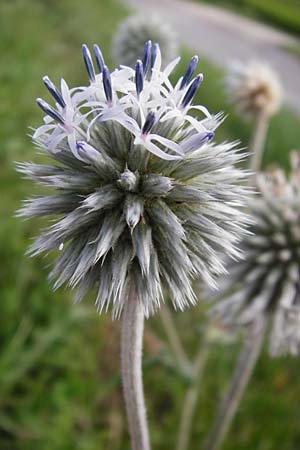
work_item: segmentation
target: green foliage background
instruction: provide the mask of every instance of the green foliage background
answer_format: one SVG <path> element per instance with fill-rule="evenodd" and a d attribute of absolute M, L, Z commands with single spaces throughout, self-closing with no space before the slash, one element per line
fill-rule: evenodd
<path fill-rule="evenodd" d="M 214 0 L 214 3 L 233 9 L 260 20 L 266 21 L 271 24 L 279 27 L 283 30 L 298 35 L 300 34 L 300 0 L 223 0 Z M 199 1 L 210 3 L 210 0 L 196 0 Z"/>
<path fill-rule="evenodd" d="M 28 125 L 37 126 L 42 119 L 33 99 L 46 94 L 40 78 L 47 73 L 56 83 L 62 75 L 71 85 L 87 83 L 80 52 L 81 43 L 99 42 L 110 66 L 110 41 L 117 24 L 129 12 L 114 0 L 1 0 L 0 5 L 0 143 L 0 181 L 1 191 L 0 214 L 0 290 L 1 294 L 0 333 L 0 450 L 129 450 L 129 444 L 125 429 L 119 371 L 118 323 L 112 324 L 109 316 L 98 317 L 91 302 L 75 306 L 71 304 L 71 294 L 62 290 L 53 293 L 47 281 L 47 266 L 50 260 L 31 260 L 24 256 L 25 249 L 39 228 L 36 223 L 22 222 L 12 216 L 23 198 L 33 192 L 32 186 L 20 178 L 14 169 L 14 161 L 36 159 L 28 133 Z M 288 358 L 270 360 L 265 352 L 261 357 L 253 379 L 224 449 L 296 450 L 300 448 L 300 402 L 299 360 Z M 186 381 L 179 372 L 168 349 L 158 315 L 146 323 L 145 384 L 153 446 L 157 450 L 173 449 Z M 191 449 L 200 449 L 200 441 L 208 427 L 217 400 L 233 366 L 238 343 L 230 346 L 214 345 L 210 358 L 198 410 Z M 219 140 L 241 139 L 242 145 L 248 144 L 251 127 L 238 119 L 227 103 L 222 84 L 222 70 L 201 59 L 200 65 L 206 77 L 197 99 L 214 112 L 225 109 L 230 115 L 215 137 Z M 299 148 L 300 138 L 299 118 L 287 109 L 272 120 L 264 164 L 278 162 L 286 166 L 290 148 Z M 174 316 L 190 354 L 195 350 L 201 329 L 201 312 L 200 308 Z M 185 49 L 180 70 L 182 71 L 191 53 Z"/>

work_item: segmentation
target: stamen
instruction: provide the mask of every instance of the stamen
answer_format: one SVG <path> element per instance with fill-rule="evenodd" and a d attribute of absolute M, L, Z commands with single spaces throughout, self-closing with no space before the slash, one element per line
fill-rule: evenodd
<path fill-rule="evenodd" d="M 63 118 L 55 109 L 42 99 L 41 98 L 37 98 L 36 101 L 38 105 L 44 112 L 55 120 L 62 125 L 64 125 L 64 120 Z"/>
<path fill-rule="evenodd" d="M 92 59 L 91 54 L 86 44 L 83 44 L 82 47 L 83 56 L 87 72 L 88 72 L 89 77 L 90 81 L 95 82 L 95 72 Z"/>
<path fill-rule="evenodd" d="M 153 68 L 156 60 L 157 54 L 159 49 L 159 45 L 158 43 L 154 43 L 153 47 L 152 45 L 151 58 L 151 65 L 150 63 L 151 70 Z"/>
<path fill-rule="evenodd" d="M 97 66 L 100 74 L 101 73 L 103 72 L 104 65 L 105 65 L 103 56 L 99 46 L 96 44 L 94 44 L 93 49 L 94 47 L 94 52 Z"/>
<path fill-rule="evenodd" d="M 142 130 L 142 135 L 147 135 L 151 130 L 155 122 L 155 114 L 151 111 L 150 111 L 147 116 L 143 127 Z"/>
<path fill-rule="evenodd" d="M 106 98 L 109 104 L 113 103 L 112 102 L 112 86 L 110 72 L 106 65 L 103 68 L 103 85 Z"/>
<path fill-rule="evenodd" d="M 43 81 L 45 85 L 50 93 L 60 106 L 64 108 L 66 105 L 66 104 L 61 94 L 57 88 L 54 84 L 49 78 L 48 76 L 44 76 L 43 79 Z"/>
<path fill-rule="evenodd" d="M 183 77 L 181 82 L 180 89 L 184 89 L 186 87 L 190 80 L 194 72 L 198 62 L 198 56 L 196 55 L 192 57 L 188 65 L 185 73 Z"/>
<path fill-rule="evenodd" d="M 135 71 L 135 80 L 137 96 L 139 97 L 139 96 L 143 89 L 144 83 L 144 76 L 143 65 L 142 61 L 138 60 L 136 64 Z"/>
<path fill-rule="evenodd" d="M 200 74 L 195 77 L 195 78 L 188 89 L 181 103 L 182 107 L 186 107 L 192 100 L 198 88 L 203 80 L 203 74 Z"/>
<path fill-rule="evenodd" d="M 148 40 L 145 45 L 144 47 L 144 51 L 142 60 L 144 72 L 145 74 L 148 67 L 151 55 L 151 50 L 152 44 L 151 40 Z"/>

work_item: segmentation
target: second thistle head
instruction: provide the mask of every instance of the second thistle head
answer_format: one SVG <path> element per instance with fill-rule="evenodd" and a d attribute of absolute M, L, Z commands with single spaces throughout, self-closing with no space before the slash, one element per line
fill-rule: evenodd
<path fill-rule="evenodd" d="M 268 64 L 257 61 L 251 61 L 247 63 L 237 62 L 232 64 L 228 69 L 225 81 L 226 86 L 230 100 L 236 107 L 238 112 L 242 114 L 246 117 L 256 117 L 262 114 L 268 117 L 273 116 L 280 109 L 282 101 L 282 87 L 278 75 Z"/>
<path fill-rule="evenodd" d="M 291 173 L 288 178 L 282 170 L 278 169 L 259 176 L 258 181 L 259 194 L 249 205 L 254 223 L 250 229 L 252 234 L 245 237 L 241 243 L 244 257 L 242 262 L 228 264 L 228 274 L 221 282 L 221 295 L 225 296 L 212 310 L 212 316 L 216 317 L 228 324 L 248 324 L 254 322 L 260 315 L 266 315 L 269 319 L 272 329 L 269 341 L 271 354 L 289 353 L 294 354 L 300 352 L 300 183 L 299 154 L 295 152 L 291 154 Z"/>

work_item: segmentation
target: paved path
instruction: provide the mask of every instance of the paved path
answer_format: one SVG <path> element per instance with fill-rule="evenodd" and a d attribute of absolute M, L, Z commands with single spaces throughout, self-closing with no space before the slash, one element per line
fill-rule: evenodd
<path fill-rule="evenodd" d="M 182 43 L 201 55 L 208 57 L 214 62 L 223 65 L 235 59 L 247 60 L 252 59 L 265 59 L 279 72 L 284 87 L 286 103 L 300 111 L 300 58 L 285 51 L 283 47 L 295 44 L 295 39 L 287 34 L 229 11 L 217 7 L 184 0 L 122 0 L 134 9 L 147 14 L 152 13 L 165 17 L 168 22 L 172 24 L 177 32 Z"/>

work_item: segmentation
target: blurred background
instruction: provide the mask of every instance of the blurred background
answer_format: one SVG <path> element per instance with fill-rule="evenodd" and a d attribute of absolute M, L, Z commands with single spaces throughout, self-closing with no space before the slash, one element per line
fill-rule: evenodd
<path fill-rule="evenodd" d="M 271 121 L 263 163 L 265 167 L 277 163 L 287 168 L 289 150 L 300 148 L 300 0 L 224 0 L 187 2 L 183 0 L 47 0 L 0 0 L 0 143 L 1 222 L 0 227 L 1 282 L 0 343 L 0 450 L 129 450 L 119 375 L 119 323 L 111 321 L 110 316 L 98 316 L 91 302 L 72 306 L 72 293 L 62 290 L 53 293 L 47 279 L 48 267 L 52 258 L 30 260 L 24 253 L 33 236 L 37 233 L 37 225 L 12 217 L 22 199 L 33 192 L 32 186 L 15 172 L 14 161 L 37 159 L 29 137 L 29 127 L 41 124 L 41 115 L 34 98 L 46 95 L 41 79 L 47 73 L 56 84 L 63 76 L 71 86 L 88 83 L 81 55 L 81 43 L 99 43 L 111 70 L 118 62 L 113 59 L 112 40 L 120 22 L 137 10 L 145 16 L 154 13 L 173 27 L 177 36 L 182 57 L 174 80 L 183 72 L 190 57 L 196 52 L 200 59 L 199 67 L 206 77 L 196 99 L 213 113 L 225 111 L 228 117 L 216 134 L 216 141 L 240 140 L 243 147 L 248 145 L 253 124 L 239 116 L 234 110 L 224 89 L 224 69 L 232 59 L 247 60 L 257 58 L 268 61 L 281 77 L 284 90 L 284 107 Z M 289 357 L 272 359 L 263 351 L 224 450 L 300 450 L 300 402 L 299 359 Z M 158 315 L 146 323 L 144 370 L 145 386 L 153 448 L 163 450 L 174 448 L 183 396 L 189 381 L 178 371 Z M 190 449 L 200 449 L 200 442 L 208 428 L 225 382 L 232 370 L 239 341 L 225 344 L 222 339 L 214 343 L 204 375 L 203 387 L 199 401 Z M 203 310 L 199 307 L 173 316 L 189 354 L 193 355 L 202 332 Z"/>

